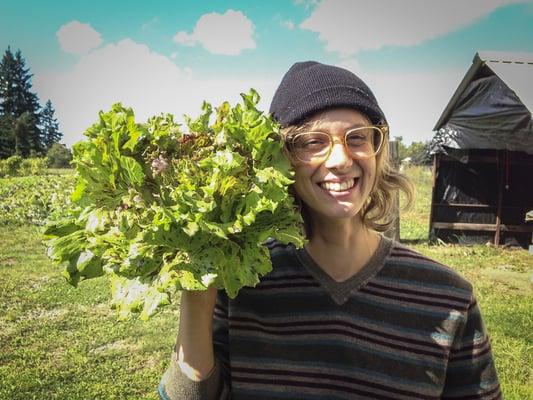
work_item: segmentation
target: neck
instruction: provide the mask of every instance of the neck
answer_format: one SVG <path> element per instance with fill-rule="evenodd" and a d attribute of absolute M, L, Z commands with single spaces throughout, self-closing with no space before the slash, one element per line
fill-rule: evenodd
<path fill-rule="evenodd" d="M 336 281 L 342 281 L 347 279 L 357 273 L 368 261 L 377 249 L 381 237 L 375 232 L 370 230 L 363 225 L 359 217 L 357 216 L 350 220 L 338 221 L 328 221 L 327 225 L 318 220 L 314 220 L 313 232 L 313 236 L 306 248 L 309 253 L 322 269 Z"/>

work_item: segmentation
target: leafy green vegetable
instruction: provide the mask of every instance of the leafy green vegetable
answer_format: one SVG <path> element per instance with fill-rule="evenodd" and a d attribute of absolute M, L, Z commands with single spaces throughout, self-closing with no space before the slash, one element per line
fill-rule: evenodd
<path fill-rule="evenodd" d="M 116 103 L 108 113 L 101 112 L 99 121 L 84 132 L 88 140 L 77 143 L 73 149 L 77 178 L 69 207 L 44 230 L 49 246 L 49 255 L 56 263 L 66 265 L 63 274 L 71 284 L 106 274 L 110 276 L 112 285 L 112 305 L 118 310 L 119 318 L 124 319 L 139 315 L 143 319 L 148 319 L 161 306 L 169 304 L 176 289 L 204 290 L 211 284 L 224 289 L 232 299 L 243 286 L 255 286 L 261 277 L 272 269 L 267 248 L 263 244 L 267 237 L 303 246 L 302 220 L 288 191 L 294 173 L 283 153 L 278 127 L 272 119 L 257 109 L 258 95 L 252 88 L 249 94 L 242 94 L 243 103 L 232 107 L 226 102 L 213 112 L 211 105 L 204 102 L 201 115 L 196 119 L 186 117 L 188 131 L 184 132 L 169 113 L 153 117 L 143 124 L 136 123 L 131 109 Z"/>

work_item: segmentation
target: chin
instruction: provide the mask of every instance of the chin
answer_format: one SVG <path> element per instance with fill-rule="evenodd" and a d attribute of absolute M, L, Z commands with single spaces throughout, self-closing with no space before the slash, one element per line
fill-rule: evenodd
<path fill-rule="evenodd" d="M 332 207 L 325 208 L 323 204 L 322 207 L 318 207 L 312 210 L 313 213 L 317 213 L 326 218 L 331 219 L 336 219 L 340 220 L 357 218 L 362 208 L 361 206 L 356 206 L 352 204 L 343 206 L 339 204 Z"/>

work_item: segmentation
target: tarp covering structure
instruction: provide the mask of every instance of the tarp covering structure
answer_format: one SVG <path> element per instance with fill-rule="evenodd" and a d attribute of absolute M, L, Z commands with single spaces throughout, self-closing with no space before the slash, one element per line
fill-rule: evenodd
<path fill-rule="evenodd" d="M 434 182 L 430 220 L 430 235 L 444 240 L 468 243 L 491 242 L 497 244 L 528 245 L 533 228 L 525 223 L 525 214 L 533 208 L 533 124 L 531 111 L 533 107 L 533 54 L 499 53 L 477 53 L 470 68 L 435 126 L 436 133 L 431 143 L 431 152 L 434 156 Z"/>

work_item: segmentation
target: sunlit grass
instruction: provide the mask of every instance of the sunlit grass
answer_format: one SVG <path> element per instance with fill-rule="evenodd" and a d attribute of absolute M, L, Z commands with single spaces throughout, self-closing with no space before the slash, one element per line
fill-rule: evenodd
<path fill-rule="evenodd" d="M 179 316 L 177 302 L 145 324 L 141 321 L 117 323 L 113 312 L 108 306 L 110 291 L 106 279 L 102 278 L 82 282 L 77 289 L 66 284 L 59 271 L 47 260 L 37 229 L 27 226 L 2 226 L 0 230 L 0 399 L 18 400 L 37 399 L 79 400 L 84 399 L 158 399 L 156 388 L 162 373 L 167 365 L 176 336 Z M 456 269 L 472 283 L 489 332 L 500 378 L 506 399 L 520 400 L 533 398 L 533 291 L 529 278 L 533 272 L 533 258 L 523 249 L 502 249 L 484 246 L 428 245 L 427 240 L 429 206 L 431 194 L 431 170 L 411 166 L 406 172 L 414 180 L 417 190 L 417 198 L 413 209 L 401 217 L 401 235 L 408 245 L 424 254 Z"/>
<path fill-rule="evenodd" d="M 484 245 L 463 246 L 442 244 L 428 245 L 429 220 L 432 186 L 432 170 L 427 167 L 408 167 L 404 172 L 412 179 L 416 189 L 415 203 L 412 209 L 401 214 L 401 240 L 421 253 L 455 269 L 471 282 L 484 317 L 485 324 L 489 333 L 500 379 L 506 399 L 533 399 L 533 286 L 530 280 L 533 273 L 533 257 L 526 250 L 497 248 Z M 406 201 L 401 197 L 401 205 Z"/>

